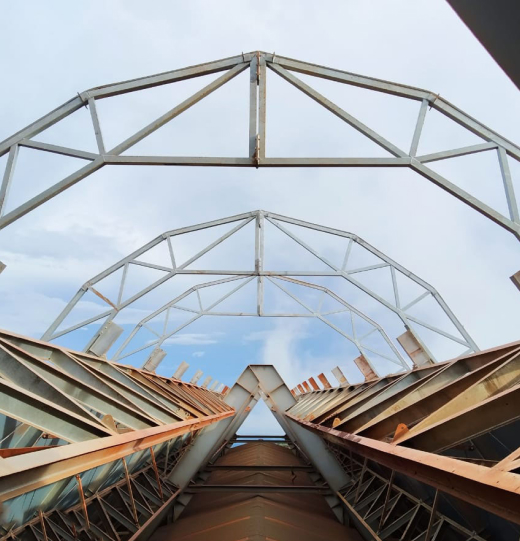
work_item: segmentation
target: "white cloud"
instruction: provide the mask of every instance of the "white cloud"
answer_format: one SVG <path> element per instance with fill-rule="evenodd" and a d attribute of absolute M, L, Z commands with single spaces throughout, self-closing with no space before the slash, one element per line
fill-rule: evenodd
<path fill-rule="evenodd" d="M 192 356 L 195 357 L 200 358 L 204 356 L 205 354 L 205 352 L 203 351 L 196 351 L 192 353 Z"/>
<path fill-rule="evenodd" d="M 35 335 L 41 334 L 84 282 L 164 231 L 259 208 L 356 233 L 434 285 L 482 348 L 518 339 L 518 293 L 507 278 L 520 268 L 518 241 L 471 209 L 409 171 L 378 169 L 240 169 L 135 167 L 106 167 L 0 232 L 0 259 L 8 265 L 0 277 L 0 327 Z M 309 0 L 257 4 L 226 0 L 225 7 L 195 0 L 182 6 L 163 1 L 152 12 L 141 3 L 116 1 L 67 4 L 57 0 L 55 9 L 47 9 L 33 0 L 30 9 L 18 2 L 8 4 L 4 40 L 15 42 L 22 26 L 27 39 L 6 58 L 2 68 L 9 76 L 0 91 L 3 107 L 0 139 L 6 138 L 85 88 L 200 63 L 256 48 L 436 91 L 493 129 L 515 140 L 520 119 L 520 94 L 445 2 L 384 3 L 350 2 L 336 5 L 335 17 Z M 342 124 L 269 71 L 267 154 L 284 155 L 282 150 L 305 157 L 345 149 Z M 164 137 L 172 153 L 192 141 L 194 155 L 203 155 L 207 148 L 227 151 L 234 140 L 242 156 L 247 152 L 247 74 L 227 85 L 175 119 L 170 125 L 172 137 Z M 272 332 L 256 331 L 252 320 L 250 332 L 243 333 L 243 342 L 257 344 L 265 361 L 274 363 L 292 382 L 340 363 L 320 357 L 320 344 L 302 353 L 298 345 L 309 328 L 303 320 L 277 322 Z M 124 96 L 99 101 L 104 137 L 131 135 L 132 121 L 144 121 L 172 107 L 167 86 L 144 93 L 128 108 L 115 106 Z M 22 148 L 11 192 L 11 203 L 21 203 L 45 174 L 49 185 L 61 178 L 37 166 L 41 153 Z M 349 104 L 363 106 L 371 117 L 359 119 L 391 140 L 392 128 L 410 139 L 414 127 L 390 109 L 375 115 L 369 108 L 373 94 L 356 89 L 360 96 Z M 190 345 L 216 344 L 220 339 L 215 333 L 192 333 L 173 336 L 167 343 Z M 159 306 L 146 302 L 123 311 L 117 322 L 133 324 Z M 276 242 L 268 242 L 266 257 L 275 268 L 294 261 Z M 33 174 L 23 174 L 23 161 L 32 157 Z M 82 144 L 96 143 L 90 128 Z M 172 299 L 161 292 L 153 298 L 159 303 Z M 351 91 L 344 85 L 336 85 L 337 95 Z M 27 54 L 36 50 L 53 52 L 47 56 Z M 83 108 L 74 115 L 83 115 L 90 122 L 88 111 Z M 431 115 L 428 111 L 424 131 L 428 132 Z M 81 304 L 85 314 L 96 306 Z M 228 258 L 216 261 L 225 269 Z M 0 157 L 0 178 L 5 159 Z M 38 80 L 38 100 L 33 85 Z"/>
<path fill-rule="evenodd" d="M 171 337 L 164 341 L 163 345 L 173 344 L 180 345 L 204 345 L 215 344 L 219 342 L 218 337 L 224 333 L 216 332 L 212 333 L 189 333 L 179 334 Z"/>

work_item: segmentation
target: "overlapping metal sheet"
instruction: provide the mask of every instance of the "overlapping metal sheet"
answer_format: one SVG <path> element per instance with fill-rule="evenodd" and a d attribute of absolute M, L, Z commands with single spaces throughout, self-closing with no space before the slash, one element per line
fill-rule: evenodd
<path fill-rule="evenodd" d="M 305 466 L 305 462 L 286 447 L 272 442 L 251 442 L 231 449 L 216 461 L 206 484 L 223 488 L 227 485 L 233 485 L 233 492 L 203 492 L 195 495 L 177 522 L 159 529 L 152 537 L 152 541 L 205 541 L 262 540 L 335 541 L 362 540 L 357 532 L 339 523 L 321 495 L 314 493 L 315 486 L 308 473 L 296 468 Z M 304 487 L 298 493 L 282 492 L 284 487 Z M 265 466 L 290 468 L 277 471 L 263 470 Z M 270 487 L 272 492 L 261 493 L 259 486 Z"/>

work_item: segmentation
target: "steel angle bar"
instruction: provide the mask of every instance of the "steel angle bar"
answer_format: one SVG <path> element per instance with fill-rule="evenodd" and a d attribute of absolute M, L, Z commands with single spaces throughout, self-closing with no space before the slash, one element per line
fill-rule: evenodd
<path fill-rule="evenodd" d="M 257 151 L 257 128 L 258 106 L 258 75 L 257 71 L 259 67 L 258 63 L 258 59 L 256 56 L 251 59 L 250 66 L 250 81 L 249 88 L 250 86 L 249 99 L 249 157 L 254 158 Z"/>
<path fill-rule="evenodd" d="M 90 97 L 98 99 L 104 98 L 145 89 L 152 87 L 176 82 L 229 70 L 237 65 L 250 62 L 255 53 L 247 53 L 247 54 L 230 57 L 223 59 L 179 69 L 117 83 L 92 88 L 85 92 Z"/>
<path fill-rule="evenodd" d="M 205 167 L 251 167 L 255 165 L 254 158 L 228 157 L 208 157 L 174 156 L 152 156 L 116 155 L 108 154 L 104 156 L 105 164 L 110 165 L 157 166 L 182 166 Z M 301 166 L 295 162 L 293 166 Z M 258 166 L 264 166 L 268 164 L 261 164 Z"/>
<path fill-rule="evenodd" d="M 353 243 L 357 244 L 390 265 L 390 267 L 401 273 L 431 293 L 442 309 L 452 322 L 474 351 L 479 351 L 478 347 L 471 338 L 463 326 L 458 320 L 435 288 L 415 274 L 410 271 L 367 242 L 356 235 L 336 229 L 307 222 L 273 213 L 266 213 L 265 215 L 278 222 L 283 222 L 309 229 L 350 239 L 346 252 L 345 259 L 341 271 L 345 271 L 348 258 L 350 254 Z M 325 261 L 324 262 L 330 267 L 329 262 Z M 320 260 L 320 257 L 316 255 Z"/>
<path fill-rule="evenodd" d="M 19 146 L 33 149 L 56 154 L 85 160 L 89 161 L 93 161 L 99 158 L 99 154 L 84 151 L 38 141 L 25 139 L 19 142 Z"/>
<path fill-rule="evenodd" d="M 470 146 L 449 150 L 439 152 L 426 155 L 417 156 L 416 159 L 423 164 L 456 157 L 464 156 L 499 148 L 495 143 L 481 143 Z"/>
<path fill-rule="evenodd" d="M 277 74 L 335 115 L 346 122 L 352 127 L 367 137 L 372 141 L 394 156 L 399 157 L 407 157 L 406 153 L 366 126 L 351 115 L 323 96 L 313 89 L 308 85 L 280 66 L 276 64 L 269 63 L 268 66 Z"/>
<path fill-rule="evenodd" d="M 102 157 L 98 157 L 93 161 L 37 195 L 23 203 L 15 209 L 4 215 L 0 220 L 0 229 L 4 228 L 62 192 L 76 184 L 88 176 L 92 174 L 104 166 L 104 161 Z"/>
<path fill-rule="evenodd" d="M 504 148 L 508 153 L 520 160 L 520 147 L 503 137 L 447 101 L 441 96 L 431 91 L 411 86 L 352 73 L 341 70 L 276 55 L 275 59 L 270 53 L 265 53 L 267 64 L 281 66 L 287 70 L 330 80 L 396 96 L 421 101 L 426 100 L 430 106 L 470 131 L 488 141 L 493 141 Z"/>
<path fill-rule="evenodd" d="M 97 111 L 96 101 L 93 97 L 89 97 L 88 102 L 88 106 L 91 118 L 97 145 L 98 149 L 98 153 L 102 155 L 106 153 L 102 132 L 100 123 Z"/>
<path fill-rule="evenodd" d="M 258 136 L 257 163 L 265 158 L 266 140 L 266 104 L 267 96 L 266 92 L 267 88 L 266 71 L 266 63 L 265 56 L 259 54 L 257 55 L 258 69 L 258 83 L 259 87 L 258 100 Z"/>
<path fill-rule="evenodd" d="M 273 168 L 330 167 L 334 168 L 359 167 L 410 167 L 412 158 L 359 157 L 330 158 L 322 157 L 271 157 L 261 158 L 257 163 L 255 158 L 235 157 L 210 157 L 188 156 L 153 156 L 131 155 L 110 155 L 106 154 L 103 157 L 106 165 L 162 166 L 213 167 L 240 167 Z"/>
<path fill-rule="evenodd" d="M 498 157 L 505 193 L 511 220 L 519 224 L 520 220 L 517 201 L 515 195 L 513 182 L 512 180 L 506 151 L 502 147 L 498 147 L 497 150 Z"/>
<path fill-rule="evenodd" d="M 40 133 L 49 127 L 55 124 L 72 113 L 80 109 L 84 104 L 83 99 L 79 96 L 77 96 L 52 111 L 38 120 L 29 125 L 0 143 L 0 156 L 4 155 L 14 145 L 18 144 L 21 140 L 31 138 Z"/>
<path fill-rule="evenodd" d="M 335 272 L 382 304 L 398 315 L 405 325 L 408 325 L 408 320 L 409 316 L 403 310 L 398 308 L 357 280 L 322 256 L 298 237 L 279 223 L 277 222 L 286 220 L 279 220 L 277 216 L 266 216 L 266 219 L 281 231 L 321 261 Z M 452 321 L 466 341 L 464 344 L 473 349 L 473 342 L 467 341 L 468 335 L 462 326 L 450 312 L 446 312 L 447 305 L 442 302 L 441 307 Z M 438 293 L 425 283 L 428 289 L 435 291 L 436 298 L 439 296 Z M 322 230 L 309 224 L 311 229 Z M 425 344 L 420 344 L 426 349 Z M 408 271 L 406 275 L 412 275 Z M 291 223 L 295 223 L 291 219 Z M 432 354 L 430 358 L 434 358 Z"/>
<path fill-rule="evenodd" d="M 181 265 L 172 270 L 168 273 L 126 300 L 115 309 L 113 309 L 108 317 L 107 321 L 112 320 L 120 311 L 174 276 L 207 253 L 248 224 L 255 218 L 251 217 L 241 221 L 239 224 L 210 244 L 196 254 Z M 100 329 L 90 340 L 84 350 L 87 351 L 102 330 Z M 196 270 L 187 272 L 190 273 L 197 274 Z"/>
<path fill-rule="evenodd" d="M 305 421 L 286 413 L 285 415 L 294 422 L 308 429 L 328 441 L 398 472 L 402 473 L 437 489 L 515 523 L 520 525 L 520 485 L 518 475 L 507 472 L 490 472 L 489 468 L 448 457 L 402 447 L 325 427 Z"/>
<path fill-rule="evenodd" d="M 248 67 L 248 63 L 242 63 L 233 67 L 214 81 L 210 83 L 175 107 L 118 145 L 108 152 L 108 155 L 118 155 L 125 151 L 188 109 L 232 79 L 243 71 Z"/>
<path fill-rule="evenodd" d="M 426 115 L 427 111 L 428 104 L 428 100 L 424 99 L 422 101 L 417 119 L 415 128 L 409 153 L 412 158 L 416 155 Z"/>
<path fill-rule="evenodd" d="M 520 239 L 520 225 L 512 220 L 506 217 L 496 210 L 456 185 L 444 177 L 421 163 L 417 159 L 412 159 L 411 169 L 426 178 L 475 210 L 476 210 Z"/>
<path fill-rule="evenodd" d="M 0 219 L 4 214 L 3 210 L 7 199 L 14 174 L 14 172 L 19 151 L 19 146 L 15 143 L 10 149 L 2 181 L 0 188 Z"/>

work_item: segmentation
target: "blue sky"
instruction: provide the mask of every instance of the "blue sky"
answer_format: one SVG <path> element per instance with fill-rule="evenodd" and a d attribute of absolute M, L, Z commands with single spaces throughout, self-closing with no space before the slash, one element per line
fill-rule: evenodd
<path fill-rule="evenodd" d="M 482 349 L 518 339 L 518 293 L 508 278 L 520 268 L 518 241 L 485 218 L 410 171 L 402 169 L 275 170 L 125 167 L 114 169 L 105 168 L 0 232 L 0 260 L 8 265 L 0 277 L 0 327 L 39 337 L 84 282 L 164 231 L 260 208 L 357 234 L 435 286 Z M 257 49 L 433 90 L 514 142 L 519 141 L 520 95 L 514 86 L 443 0 L 360 1 L 318 3 L 309 1 L 265 2 L 235 1 L 182 3 L 124 1 L 76 3 L 52 0 L 43 4 L 35 0 L 4 5 L 0 29 L 5 42 L 16 44 L 2 60 L 5 77 L 0 93 L 0 140 L 89 87 L 192 65 Z M 183 359 L 191 365 L 188 378 L 198 367 L 229 386 L 248 362 L 273 362 L 291 386 L 306 378 L 339 365 L 355 379 L 360 374 L 351 366 L 355 354 L 342 337 L 316 320 L 205 318 L 191 325 L 184 334 L 192 335 L 167 346 L 168 355 L 159 370 L 169 375 Z M 378 155 L 374 146 L 270 72 L 268 76 L 268 155 L 313 156 Z M 135 152 L 233 156 L 247 153 L 247 74 L 241 75 L 136 147 Z M 315 80 L 314 87 L 397 144 L 409 145 L 419 104 Z M 105 138 L 115 144 L 205 84 L 204 80 L 194 80 L 100 102 L 99 111 Z M 9 203 L 9 209 L 78 167 L 74 160 L 23 150 L 20 155 Z M 478 155 L 435 165 L 436 169 L 497 208 L 504 209 L 500 176 L 487 156 Z M 421 150 L 425 153 L 475 142 L 433 112 L 427 116 Z M 89 150 L 96 144 L 83 108 L 68 125 L 57 126 L 38 139 Z M 186 287 L 181 283 L 142 302 L 124 325 L 126 333 L 145 314 L 157 308 Z M 389 315 L 366 305 L 394 339 L 402 330 Z M 273 242 L 272 265 L 286 266 L 291 257 L 282 244 Z M 80 348 L 89 332 L 83 330 L 67 339 L 67 345 Z M 520 166 L 512 163 L 513 180 L 520 194 Z M 231 258 L 249 249 L 244 240 L 226 257 Z M 346 297 L 353 293 L 331 282 Z"/>

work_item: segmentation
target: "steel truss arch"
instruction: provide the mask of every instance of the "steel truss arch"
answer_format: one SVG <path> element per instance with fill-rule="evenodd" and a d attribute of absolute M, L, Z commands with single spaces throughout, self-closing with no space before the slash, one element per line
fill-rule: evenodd
<path fill-rule="evenodd" d="M 214 281 L 207 285 L 242 279 L 246 282 L 257 279 L 257 313 L 248 315 L 264 316 L 264 281 L 269 280 L 283 290 L 283 281 L 298 284 L 301 277 L 341 277 L 399 317 L 405 328 L 413 332 L 414 325 L 427 329 L 436 335 L 464 347 L 468 351 L 478 351 L 478 347 L 435 288 L 401 265 L 356 235 L 343 231 L 264 211 L 259 210 L 165 232 L 85 283 L 79 290 L 41 338 L 50 341 L 100 320 L 104 325 L 93 335 L 85 347 L 86 352 L 98 337 L 107 323 L 111 321 L 125 308 L 176 275 L 219 276 L 231 277 Z M 203 256 L 228 239 L 250 223 L 254 223 L 254 259 L 251 263 L 251 270 L 226 269 L 222 270 L 193 268 L 193 264 Z M 303 248 L 324 266 L 324 270 L 290 270 L 266 269 L 264 263 L 266 222 L 276 228 L 288 239 Z M 229 230 L 181 264 L 177 264 L 171 239 L 179 235 L 216 227 L 230 224 Z M 287 227 L 293 226 L 343 238 L 346 246 L 342 265 L 338 266 L 322 255 L 321 250 L 308 244 Z M 150 283 L 124 301 L 123 296 L 128 268 L 133 265 L 139 265 L 164 272 L 162 277 Z M 68 327 L 60 328 L 66 319 L 88 291 L 96 294 L 107 307 L 106 311 Z M 457 331 L 457 335 L 449 333 L 420 319 L 411 313 L 410 309 L 429 298 L 433 300 Z M 390 273 L 393 301 L 385 299 L 364 283 L 359 277 L 381 269 Z M 107 298 L 96 289 L 96 284 L 122 269 L 117 297 Z M 141 260 L 146 253 L 163 242 L 167 245 L 171 266 L 158 265 Z M 400 294 L 401 288 L 398 277 L 403 277 L 420 287 L 420 294 L 403 306 Z M 351 254 L 354 246 L 375 257 L 378 263 L 351 269 Z M 346 301 L 326 288 L 303 281 L 303 286 L 319 289 L 373 324 L 378 325 Z M 418 341 L 433 361 L 435 357 L 424 342 L 416 335 Z M 197 318 L 205 311 L 201 308 Z M 180 297 L 189 295 L 189 290 Z M 180 302 L 179 297 L 171 302 Z M 200 283 L 196 288 L 204 287 Z"/>
<path fill-rule="evenodd" d="M 215 316 L 284 317 L 308 317 L 318 319 L 356 346 L 360 354 L 364 356 L 376 374 L 379 372 L 371 361 L 371 354 L 375 354 L 396 365 L 402 370 L 408 370 L 409 366 L 405 361 L 382 327 L 376 322 L 330 290 L 324 287 L 288 277 L 273 277 L 267 276 L 266 279 L 307 310 L 308 314 L 299 314 L 284 312 L 267 313 L 263 310 L 255 313 L 233 312 L 216 312 L 211 310 L 238 291 L 254 279 L 254 276 L 247 277 L 237 276 L 199 284 L 190 288 L 180 295 L 146 317 L 137 324 L 114 355 L 112 360 L 119 361 L 154 346 L 159 349 L 164 342 L 205 315 Z M 342 305 L 345 309 L 332 312 L 323 312 L 319 309 L 315 310 L 302 300 L 282 286 L 279 281 L 289 282 L 305 287 L 319 290 Z M 199 295 L 200 311 L 176 305 L 194 292 L 198 293 L 200 289 L 219 285 L 233 281 L 240 281 L 238 286 L 211 304 L 208 308 L 204 309 Z M 184 310 L 195 314 L 192 318 L 167 333 L 166 329 L 171 309 Z M 349 313 L 352 322 L 353 334 L 347 333 L 330 321 L 327 316 L 342 312 Z M 139 331 L 144 328 L 157 336 L 157 340 L 153 340 L 138 348 L 124 353 Z M 394 356 L 392 357 L 370 345 L 366 344 L 364 340 L 376 332 L 384 341 Z M 163 331 L 160 335 L 146 324 L 166 311 Z M 373 327 L 370 331 L 358 336 L 354 321 L 354 314 Z"/>
<path fill-rule="evenodd" d="M 520 239 L 520 216 L 508 160 L 512 158 L 520 162 L 520 147 L 498 134 L 433 92 L 426 90 L 355 74 L 263 52 L 257 51 L 151 76 L 94 88 L 84 92 L 0 143 L 0 156 L 9 153 L 0 190 L 0 230 L 106 165 L 151 165 L 260 167 L 408 167 L 490 219 Z M 122 154 L 127 150 L 231 80 L 246 69 L 250 70 L 249 121 L 249 156 L 236 157 L 136 156 Z M 348 156 L 340 158 L 288 157 L 275 158 L 266 156 L 266 72 L 268 68 L 387 152 L 389 157 L 371 157 Z M 413 137 L 409 150 L 401 149 L 296 77 L 294 72 L 421 102 Z M 113 148 L 106 150 L 96 106 L 98 100 L 202 76 L 225 72 L 200 90 Z M 15 169 L 18 152 L 21 147 L 82 159 L 87 165 L 5 214 L 5 205 Z M 431 162 L 483 152 L 496 152 L 508 209 L 508 217 L 464 190 L 433 170 L 428 166 Z M 421 156 L 416 155 L 427 112 L 432 108 L 446 117 L 482 139 L 482 143 Z M 89 108 L 98 151 L 89 152 L 43 142 L 33 138 L 84 106 Z"/>

